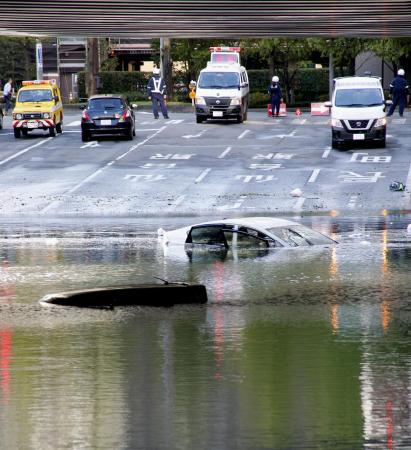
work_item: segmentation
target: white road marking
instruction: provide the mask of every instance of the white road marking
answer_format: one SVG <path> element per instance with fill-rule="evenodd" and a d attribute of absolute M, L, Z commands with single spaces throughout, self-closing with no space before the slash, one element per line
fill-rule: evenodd
<path fill-rule="evenodd" d="M 2 165 L 16 158 L 32 149 L 40 146 L 52 139 L 54 138 L 50 137 L 46 139 L 38 142 L 35 144 L 26 148 L 7 158 L 1 161 L 0 160 L 0 165 Z"/>
<path fill-rule="evenodd" d="M 150 115 L 153 113 L 142 111 L 135 111 L 135 113 L 139 114 Z"/>
<path fill-rule="evenodd" d="M 91 148 L 98 147 L 101 145 L 97 142 L 99 141 L 91 141 L 87 143 L 80 147 L 82 149 L 87 148 Z"/>
<path fill-rule="evenodd" d="M 241 139 L 245 137 L 243 136 L 245 136 L 252 130 L 244 130 L 238 137 L 238 139 Z"/>
<path fill-rule="evenodd" d="M 208 174 L 212 169 L 210 168 L 206 168 L 208 169 L 205 169 L 195 181 L 196 184 L 201 182 Z"/>
<path fill-rule="evenodd" d="M 182 137 L 186 139 L 189 139 L 201 137 L 207 130 L 205 129 L 203 130 L 197 134 L 195 135 L 183 135 Z"/>
<path fill-rule="evenodd" d="M 222 152 L 218 157 L 219 159 L 223 159 L 231 150 L 231 147 L 227 147 L 227 149 Z"/>
<path fill-rule="evenodd" d="M 293 210 L 301 210 L 303 206 L 306 199 L 305 197 L 300 197 L 296 202 L 293 207 Z"/>
<path fill-rule="evenodd" d="M 172 210 L 176 208 L 185 200 L 186 196 L 186 195 L 183 194 L 178 197 L 172 205 L 170 205 L 168 209 Z"/>
<path fill-rule="evenodd" d="M 322 158 L 326 159 L 326 157 L 327 159 L 331 151 L 331 147 L 327 147 L 324 152 L 322 156 Z"/>
<path fill-rule="evenodd" d="M 352 195 L 349 200 L 348 205 L 348 206 L 350 209 L 354 209 L 356 206 L 356 204 L 358 197 L 357 195 Z"/>
<path fill-rule="evenodd" d="M 404 195 L 404 199 L 408 207 L 411 197 L 411 163 L 409 169 L 405 183 L 406 188 L 405 191 Z"/>
<path fill-rule="evenodd" d="M 308 178 L 308 183 L 314 183 L 316 180 L 321 170 L 322 169 L 314 169 L 312 172 L 312 173 L 309 179 Z"/>
<path fill-rule="evenodd" d="M 120 160 L 153 138 L 165 129 L 167 128 L 164 126 L 152 134 L 142 141 L 136 144 L 131 147 L 124 153 L 115 159 L 111 161 L 91 174 L 82 181 L 64 193 L 66 194 L 72 194 L 98 175 L 102 172 L 107 168 L 114 164 L 115 162 Z M 53 207 L 61 202 L 60 200 L 56 200 L 51 203 L 40 211 L 40 213 L 44 213 Z M 46 141 L 50 139 L 49 137 Z"/>
<path fill-rule="evenodd" d="M 232 205 L 228 204 L 219 206 L 218 205 L 217 210 L 228 210 L 237 209 L 241 207 L 243 202 L 246 200 L 247 196 L 245 195 L 241 195 L 237 201 L 237 202 Z"/>

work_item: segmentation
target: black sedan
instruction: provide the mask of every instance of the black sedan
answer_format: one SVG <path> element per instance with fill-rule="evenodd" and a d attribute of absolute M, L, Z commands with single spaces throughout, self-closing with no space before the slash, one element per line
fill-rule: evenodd
<path fill-rule="evenodd" d="M 129 105 L 125 99 L 119 95 L 98 95 L 90 97 L 86 106 L 83 111 L 81 124 L 82 136 L 82 141 L 85 142 L 89 141 L 92 135 L 108 136 L 117 135 L 125 136 L 128 140 L 132 140 L 135 135 L 135 118 L 133 110 L 134 105 Z"/>

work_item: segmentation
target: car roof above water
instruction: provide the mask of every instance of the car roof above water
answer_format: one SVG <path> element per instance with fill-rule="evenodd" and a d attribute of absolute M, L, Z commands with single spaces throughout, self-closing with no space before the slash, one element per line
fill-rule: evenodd
<path fill-rule="evenodd" d="M 268 217 L 249 217 L 247 218 L 238 218 L 218 220 L 211 221 L 198 224 L 194 225 L 195 226 L 213 224 L 229 224 L 242 226 L 246 226 L 256 228 L 263 228 L 265 229 L 283 226 L 299 225 L 295 222 L 284 219 Z"/>

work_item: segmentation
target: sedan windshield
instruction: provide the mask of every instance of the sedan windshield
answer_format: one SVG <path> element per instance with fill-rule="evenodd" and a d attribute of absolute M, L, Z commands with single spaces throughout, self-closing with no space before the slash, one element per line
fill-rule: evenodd
<path fill-rule="evenodd" d="M 94 110 L 120 109 L 124 106 L 123 105 L 122 102 L 120 98 L 98 98 L 94 99 L 91 99 L 89 102 L 88 108 Z"/>
<path fill-rule="evenodd" d="M 53 99 L 52 91 L 47 89 L 30 89 L 32 90 L 28 90 L 20 91 L 18 98 L 18 102 L 37 102 L 52 101 Z"/>
<path fill-rule="evenodd" d="M 341 89 L 337 90 L 335 98 L 335 106 L 340 107 L 361 107 L 378 106 L 383 105 L 383 98 L 381 90 L 377 88 L 355 88 L 351 89 Z"/>
<path fill-rule="evenodd" d="M 200 76 L 198 86 L 201 88 L 229 89 L 230 88 L 238 88 L 239 84 L 239 77 L 238 73 L 232 72 L 203 72 Z"/>
<path fill-rule="evenodd" d="M 302 225 L 294 225 L 287 227 L 277 227 L 268 229 L 268 231 L 287 243 L 288 245 L 293 246 L 299 246 L 318 245 L 331 244 L 335 243 L 335 241 L 324 235 L 320 233 Z"/>

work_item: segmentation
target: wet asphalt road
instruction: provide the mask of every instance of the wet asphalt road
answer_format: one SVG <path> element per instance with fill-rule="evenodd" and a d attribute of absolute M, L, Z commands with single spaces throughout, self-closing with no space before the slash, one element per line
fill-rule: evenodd
<path fill-rule="evenodd" d="M 389 122 L 386 148 L 358 147 L 345 152 L 330 148 L 330 130 L 327 117 L 312 117 L 308 114 L 271 119 L 262 112 L 250 112 L 248 121 L 242 124 L 213 121 L 196 125 L 194 115 L 189 113 L 171 113 L 171 120 L 154 120 L 149 112 L 137 112 L 137 135 L 133 141 L 104 139 L 83 143 L 80 137 L 80 113 L 70 111 L 66 115 L 63 135 L 51 138 L 39 131 L 17 141 L 12 133 L 10 116 L 5 119 L 5 127 L 0 132 L 0 215 L 9 217 L 118 216 L 201 215 L 213 216 L 304 213 L 359 214 L 384 214 L 384 210 L 395 211 L 411 209 L 411 121 L 409 111 L 402 119 L 395 115 Z M 408 185 L 406 192 L 390 192 L 389 185 L 394 179 Z M 290 191 L 300 188 L 303 195 L 294 198 Z"/>

